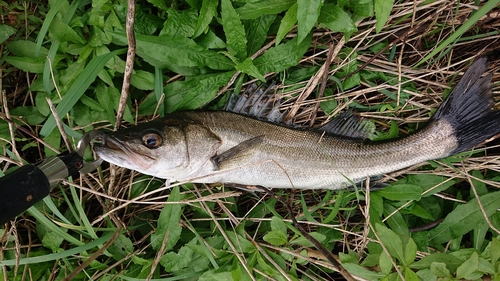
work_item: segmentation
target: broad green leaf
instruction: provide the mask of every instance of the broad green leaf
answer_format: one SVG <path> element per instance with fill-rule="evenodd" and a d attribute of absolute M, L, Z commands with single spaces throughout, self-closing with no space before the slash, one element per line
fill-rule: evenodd
<path fill-rule="evenodd" d="M 311 40 L 310 36 L 297 45 L 297 37 L 284 44 L 273 47 L 268 50 L 261 56 L 257 58 L 253 61 L 254 65 L 256 66 L 260 73 L 265 74 L 273 72 L 280 72 L 290 67 L 297 65 L 300 60 L 309 47 Z"/>
<path fill-rule="evenodd" d="M 141 90 L 153 90 L 154 88 L 155 79 L 155 75 L 152 73 L 141 70 L 136 70 L 131 77 L 131 85 Z"/>
<path fill-rule="evenodd" d="M 350 273 L 356 276 L 358 276 L 364 278 L 368 280 L 378 280 L 384 277 L 386 275 L 380 272 L 369 270 L 363 267 L 353 263 L 342 263 L 342 266 Z"/>
<path fill-rule="evenodd" d="M 314 247 L 314 244 L 305 237 L 304 236 L 300 236 L 290 241 L 290 244 L 299 245 L 306 247 Z M 326 236 L 320 233 L 316 232 L 310 232 L 309 234 L 315 239 L 319 242 L 321 243 L 326 240 Z"/>
<path fill-rule="evenodd" d="M 9 42 L 6 46 L 9 50 L 10 52 L 16 56 L 23 57 L 37 58 L 36 53 L 35 55 L 36 45 L 34 42 L 25 40 L 17 40 L 15 41 Z M 44 47 L 40 47 L 39 53 L 38 57 L 42 57 L 45 58 L 48 54 L 48 49 Z"/>
<path fill-rule="evenodd" d="M 417 274 L 415 272 L 408 268 L 405 268 L 404 273 L 405 277 L 405 281 L 419 281 L 421 280 Z M 423 280 L 427 280 L 429 279 L 425 279 Z"/>
<path fill-rule="evenodd" d="M 63 6 L 66 6 L 70 3 L 66 0 L 62 0 L 60 1 L 52 1 L 51 3 L 49 12 L 45 15 L 44 21 L 37 36 L 36 42 L 35 55 L 38 56 L 42 45 L 45 39 L 46 33 L 47 33 L 52 22 L 55 16 Z M 75 1 L 75 5 L 78 1 Z"/>
<path fill-rule="evenodd" d="M 276 246 L 280 246 L 284 245 L 288 242 L 288 238 L 286 234 L 280 231 L 276 230 L 273 230 L 264 235 L 263 240 L 267 242 L 272 245 Z"/>
<path fill-rule="evenodd" d="M 213 18 L 217 13 L 218 0 L 204 0 L 206 1 L 202 1 L 202 5 L 193 36 L 195 38 L 197 37 L 205 31 L 208 27 Z"/>
<path fill-rule="evenodd" d="M 419 186 L 407 184 L 395 184 L 386 187 L 382 189 L 375 192 L 387 199 L 396 201 L 400 201 L 419 200 L 421 197 L 421 189 Z"/>
<path fill-rule="evenodd" d="M 284 38 L 297 22 L 297 11 L 298 5 L 296 2 L 293 6 L 288 9 L 281 21 L 276 37 L 276 45 L 280 45 L 279 44 L 283 38 Z"/>
<path fill-rule="evenodd" d="M 298 0 L 297 2 L 298 6 L 297 10 L 298 32 L 297 39 L 298 37 L 298 43 L 302 42 L 310 32 L 315 25 L 318 19 L 323 1 L 321 0 Z"/>
<path fill-rule="evenodd" d="M 242 7 L 236 9 L 237 13 L 240 14 L 240 19 L 254 19 L 266 14 L 277 14 L 291 7 L 297 1 L 293 0 L 259 0 L 261 1 L 249 2 L 245 3 Z"/>
<path fill-rule="evenodd" d="M 189 266 L 193 261 L 193 257 L 194 251 L 188 245 L 195 245 L 196 238 L 195 238 L 189 242 L 184 246 L 179 249 L 178 253 L 172 252 L 167 253 L 160 259 L 160 263 L 165 269 L 168 272 L 178 271 Z"/>
<path fill-rule="evenodd" d="M 1 44 L 7 40 L 11 36 L 16 32 L 16 29 L 10 26 L 4 24 L 0 24 L 0 44 Z"/>
<path fill-rule="evenodd" d="M 350 15 L 335 4 L 325 4 L 322 8 L 318 20 L 321 26 L 325 26 L 333 32 L 354 32 L 358 30 L 352 19 Z"/>
<path fill-rule="evenodd" d="M 276 18 L 276 14 L 272 14 L 268 15 L 262 15 L 261 17 L 251 20 L 247 20 L 245 25 L 245 29 L 247 34 L 247 54 L 252 55 L 262 48 L 267 38 L 269 30 L 271 26 Z"/>
<path fill-rule="evenodd" d="M 37 58 L 21 57 L 13 56 L 11 57 L 5 57 L 5 61 L 10 64 L 19 69 L 25 72 L 32 73 L 43 73 L 45 64 L 46 58 L 42 57 Z"/>
<path fill-rule="evenodd" d="M 403 262 L 404 266 L 408 266 L 413 263 L 416 258 L 417 250 L 417 246 L 413 239 L 411 238 L 409 238 L 407 243 L 405 247 L 404 254 L 405 258 Z"/>
<path fill-rule="evenodd" d="M 255 66 L 251 58 L 247 58 L 242 62 L 236 65 L 235 68 L 240 71 L 249 75 L 260 80 L 260 81 L 264 82 L 266 81 L 264 77 Z"/>
<path fill-rule="evenodd" d="M 394 0 L 374 0 L 375 2 L 375 14 L 377 22 L 376 23 L 376 32 L 379 33 L 385 25 L 388 20 L 394 4 Z"/>
<path fill-rule="evenodd" d="M 76 80 L 71 86 L 67 94 L 63 98 L 63 99 L 56 108 L 59 116 L 64 116 L 74 106 L 97 76 L 97 75 L 101 70 L 110 58 L 118 54 L 124 53 L 125 50 L 116 50 L 107 54 L 99 56 L 93 58 L 85 68 L 82 74 Z M 56 124 L 53 116 L 51 115 L 40 131 L 40 135 L 47 136 L 55 128 Z"/>
<path fill-rule="evenodd" d="M 148 2 L 152 4 L 156 7 L 161 9 L 165 11 L 168 10 L 167 2 L 163 0 L 148 0 Z"/>
<path fill-rule="evenodd" d="M 466 277 L 476 271 L 479 265 L 479 257 L 478 255 L 475 251 L 468 260 L 466 260 L 463 264 L 458 267 L 456 273 L 456 277 L 457 279 L 461 279 Z"/>
<path fill-rule="evenodd" d="M 20 117 L 21 119 L 25 121 L 30 125 L 37 125 L 41 123 L 45 120 L 45 116 L 43 116 L 35 106 L 22 106 L 14 108 L 13 109 L 9 111 L 11 115 Z"/>
<path fill-rule="evenodd" d="M 35 97 L 35 103 L 38 110 L 43 116 L 48 116 L 51 112 L 48 103 L 46 99 L 46 98 L 50 96 L 45 92 L 38 92 Z"/>
<path fill-rule="evenodd" d="M 391 260 L 387 253 L 384 251 L 382 251 L 379 256 L 379 265 L 382 273 L 387 274 L 389 274 L 391 271 L 393 267 Z"/>
<path fill-rule="evenodd" d="M 167 114 L 178 110 L 189 110 L 198 109 L 212 100 L 222 86 L 226 85 L 233 75 L 234 71 L 202 76 L 191 77 L 183 81 L 177 81 L 169 84 L 164 88 L 165 96 L 165 110 Z"/>
<path fill-rule="evenodd" d="M 380 224 L 375 224 L 375 230 L 376 230 L 381 242 L 385 247 L 388 251 L 391 256 L 398 259 L 401 263 L 405 260 L 404 256 L 403 245 L 401 238 L 394 232 L 386 227 Z"/>
<path fill-rule="evenodd" d="M 430 265 L 430 269 L 433 274 L 438 277 L 446 277 L 451 278 L 452 276 L 450 272 L 446 267 L 446 264 L 441 262 L 434 262 Z"/>
<path fill-rule="evenodd" d="M 51 24 L 49 28 L 50 33 L 58 40 L 62 42 L 70 42 L 84 44 L 85 42 L 77 33 L 76 31 L 72 29 L 69 25 L 60 20 L 56 19 L 51 23 Z"/>
<path fill-rule="evenodd" d="M 108 250 L 113 256 L 114 260 L 119 260 L 125 257 L 130 253 L 134 251 L 134 246 L 130 238 L 122 234 L 120 234 L 117 238 L 108 249 Z"/>
<path fill-rule="evenodd" d="M 154 66 L 162 69 L 167 68 L 172 68 L 172 66 L 201 67 L 206 67 L 218 70 L 228 70 L 234 67 L 232 61 L 226 57 L 214 51 L 205 48 L 197 44 L 190 38 L 162 36 L 136 35 L 137 54 L 147 62 Z M 127 44 L 127 39 L 125 33 L 109 31 L 120 43 Z"/>
<path fill-rule="evenodd" d="M 227 231 L 226 234 L 239 253 L 250 253 L 256 251 L 256 249 L 253 243 L 242 236 L 232 231 Z"/>
<path fill-rule="evenodd" d="M 491 258 L 491 262 L 494 264 L 499 260 L 500 256 L 500 240 L 496 238 L 492 238 L 490 252 Z"/>
<path fill-rule="evenodd" d="M 441 244 L 465 234 L 472 230 L 480 223 L 484 222 L 484 218 L 475 198 L 465 204 L 459 206 L 449 213 L 441 224 L 429 232 L 430 240 L 432 243 Z M 500 198 L 500 191 L 492 192 L 484 195 L 479 198 L 486 213 L 489 216 L 496 212 Z"/>
<path fill-rule="evenodd" d="M 197 12 L 193 9 L 186 10 L 180 11 L 173 9 L 168 9 L 168 17 L 166 21 L 162 30 L 159 35 L 161 36 L 178 37 L 192 37 L 195 30 L 195 26 L 197 18 Z"/>
<path fill-rule="evenodd" d="M 349 4 L 349 5 L 354 13 L 360 16 L 365 17 L 372 17 L 374 13 L 374 0 L 351 0 Z"/>
<path fill-rule="evenodd" d="M 421 187 L 423 192 L 422 196 L 427 197 L 433 195 L 446 189 L 455 184 L 456 180 L 450 180 L 446 177 L 442 176 L 427 174 L 421 174 L 417 175 L 408 175 L 405 179 L 401 180 L 406 183 L 416 185 Z"/>
<path fill-rule="evenodd" d="M 221 49 L 226 48 L 226 46 L 225 42 L 216 35 L 213 31 L 209 30 L 207 33 L 202 35 L 198 37 L 196 41 L 199 45 L 204 47 L 208 49 Z"/>
<path fill-rule="evenodd" d="M 168 251 L 172 249 L 177 243 L 180 237 L 182 230 L 180 224 L 180 220 L 182 212 L 183 207 L 181 203 L 180 190 L 179 186 L 172 187 L 172 189 L 169 197 L 158 218 L 156 231 L 151 235 L 151 242 L 153 249 L 158 250 L 164 242 L 164 239 L 167 239 L 166 244 L 165 250 Z M 179 202 L 175 204 L 168 204 L 176 202 Z"/>
<path fill-rule="evenodd" d="M 271 229 L 274 230 L 281 232 L 285 234 L 287 233 L 287 229 L 286 225 L 281 217 L 273 216 L 271 219 Z"/>
<path fill-rule="evenodd" d="M 238 15 L 232 5 L 230 0 L 221 0 L 221 9 L 222 25 L 226 38 L 227 47 L 229 52 L 234 56 L 241 60 L 246 59 L 246 53 L 247 49 L 246 44 L 247 43 L 245 31 L 243 26 Z"/>

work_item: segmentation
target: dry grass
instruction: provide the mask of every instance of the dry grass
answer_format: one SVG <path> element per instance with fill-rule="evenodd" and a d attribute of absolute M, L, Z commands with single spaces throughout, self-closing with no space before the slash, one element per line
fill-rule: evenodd
<path fill-rule="evenodd" d="M 345 41 L 342 35 L 318 30 L 314 34 L 312 47 L 301 62 L 301 67 L 318 66 L 319 70 L 308 80 L 298 82 L 294 85 L 281 86 L 289 99 L 283 106 L 291 111 L 295 122 L 308 124 L 313 116 L 317 126 L 330 118 L 322 114 L 316 114 L 319 101 L 336 100 L 339 105 L 333 114 L 343 111 L 354 102 L 369 107 L 386 104 L 388 98 L 379 91 L 386 90 L 409 96 L 402 104 L 397 97 L 397 107 L 382 112 L 370 110 L 358 113 L 363 117 L 375 120 L 379 131 L 388 128 L 388 119 L 398 122 L 401 135 L 407 134 L 411 124 L 423 124 L 443 100 L 443 93 L 448 92 L 458 81 L 457 73 L 463 73 L 474 59 L 488 54 L 492 57 L 490 70 L 494 81 L 500 81 L 500 69 L 499 56 L 493 52 L 500 46 L 500 20 L 498 8 L 482 20 L 460 40 L 427 65 L 417 68 L 413 66 L 465 21 L 473 10 L 471 5 L 442 0 L 417 8 L 417 2 L 406 2 L 396 5 L 389 22 L 381 33 L 375 34 L 374 21 L 365 21 L 358 25 L 359 33 Z M 142 179 L 138 173 L 121 168 L 104 165 L 101 172 L 83 176 L 73 183 L 65 182 L 77 188 L 81 201 L 85 201 L 86 213 L 93 228 L 107 228 L 110 220 L 124 228 L 143 214 L 157 214 L 163 207 L 172 186 L 163 187 L 143 192 L 131 200 L 131 184 L 150 179 Z M 181 223 L 183 227 L 190 229 L 193 223 L 209 221 L 224 234 L 223 227 L 238 231 L 245 222 L 252 222 L 252 229 L 245 229 L 246 237 L 251 240 L 258 249 L 264 248 L 276 253 L 280 252 L 308 261 L 311 267 L 334 269 L 315 248 L 283 248 L 273 246 L 263 241 L 259 229 L 264 222 L 271 221 L 269 216 L 258 218 L 247 216 L 270 197 L 263 193 L 248 193 L 236 190 L 203 185 L 194 185 L 183 191 L 184 200 L 178 203 L 197 207 L 209 214 L 209 218 L 192 217 L 192 213 L 185 213 Z M 337 251 L 354 251 L 362 258 L 367 242 L 367 231 L 372 227 L 366 218 L 369 204 L 355 200 L 351 204 L 352 210 L 337 214 L 338 224 L 325 224 L 305 219 L 302 207 L 299 203 L 302 197 L 309 210 L 327 215 L 328 206 L 334 206 L 336 197 L 330 196 L 331 200 L 322 202 L 328 191 L 301 191 L 287 190 L 281 194 L 294 209 L 291 215 L 283 205 L 277 203 L 274 210 L 290 222 L 290 216 L 298 217 L 303 227 L 311 231 L 323 226 L 341 232 L 344 237 L 334 246 Z M 343 92 L 334 92 L 334 96 L 315 98 L 315 94 L 321 86 L 336 89 L 336 84 L 323 78 L 333 75 L 343 66 L 349 64 L 349 54 L 338 54 L 346 46 L 358 53 L 357 60 L 366 64 L 362 69 L 394 75 L 396 81 L 374 85 L 363 84 Z M 441 175 L 466 182 L 470 179 L 469 171 L 499 171 L 498 142 L 494 140 L 487 145 L 484 156 L 474 156 L 452 166 L 442 163 L 438 169 L 419 170 L 419 165 L 384 176 L 383 181 L 391 182 L 404 175 L 425 173 Z M 9 104 L 4 104 L 2 116 L 9 118 L 8 107 L 34 103 L 35 96 L 27 89 L 36 76 L 14 71 L 3 74 L 3 89 Z M 10 224 L 0 239 L 13 239 L 16 243 L 16 251 L 27 253 L 41 245 L 36 236 L 33 222 L 24 216 L 17 219 L 16 224 Z M 35 146 L 20 152 L 23 142 L 12 140 L 3 140 L 11 143 L 15 153 L 30 161 L 42 158 L 44 144 L 39 140 Z M 126 235 L 133 240 L 135 253 L 150 251 L 148 238 L 136 230 L 127 230 Z M 388 50 L 395 50 L 393 58 L 388 52 L 374 54 L 366 51 L 382 42 L 395 42 L 388 45 Z M 23 126 L 25 130 L 17 133 L 19 137 L 33 139 L 39 129 Z M 303 274 L 314 280 L 323 280 L 329 273 L 315 276 L 299 267 Z M 93 278 L 98 278 L 114 267 L 124 269 L 128 265 L 117 262 Z M 65 201 L 60 189 L 51 193 L 56 200 Z M 435 195 L 451 201 L 464 202 L 444 194 Z M 233 245 L 235 255 L 241 256 L 241 264 L 246 265 L 245 256 L 237 254 L 237 245 Z M 498 182 L 481 180 L 494 188 L 500 187 Z M 155 217 L 143 220 L 154 228 Z M 267 263 L 274 264 L 273 258 L 263 254 Z M 8 159 L 2 157 L 4 170 L 9 166 Z M 494 86 L 495 95 L 499 93 L 500 86 L 498 82 Z M 416 88 L 412 90 L 405 86 L 413 83 Z M 236 205 L 239 210 L 239 214 L 234 213 Z M 281 77 L 286 77 L 288 73 L 280 73 Z M 231 85 L 227 86 L 226 91 L 231 91 Z M 326 61 L 330 52 L 331 61 Z"/>

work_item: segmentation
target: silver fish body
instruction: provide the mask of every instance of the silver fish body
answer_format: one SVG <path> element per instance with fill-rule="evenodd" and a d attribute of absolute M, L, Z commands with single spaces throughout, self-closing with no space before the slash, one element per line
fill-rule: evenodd
<path fill-rule="evenodd" d="M 270 123 L 228 112 L 193 111 L 175 113 L 159 119 L 110 134 L 106 137 L 102 146 L 94 148 L 98 155 L 108 162 L 154 176 L 172 180 L 205 183 L 228 183 L 246 186 L 260 185 L 270 188 L 325 189 L 341 189 L 370 177 L 398 170 L 424 161 L 446 157 L 471 148 L 500 131 L 500 112 L 495 110 L 491 92 L 491 76 L 481 77 L 489 65 L 482 58 L 469 69 L 454 90 L 425 127 L 416 133 L 396 140 L 384 142 L 367 142 L 314 130 L 299 130 Z"/>

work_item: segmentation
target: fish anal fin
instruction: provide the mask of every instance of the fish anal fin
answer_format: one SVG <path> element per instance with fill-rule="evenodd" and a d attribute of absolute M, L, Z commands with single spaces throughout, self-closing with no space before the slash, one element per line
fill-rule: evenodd
<path fill-rule="evenodd" d="M 212 157 L 212 161 L 216 167 L 220 168 L 224 166 L 225 167 L 230 167 L 232 163 L 236 160 L 241 160 L 242 158 L 250 156 L 253 148 L 254 148 L 263 142 L 263 136 L 257 136 L 244 141 L 233 147 L 223 152 L 216 156 Z"/>
<path fill-rule="evenodd" d="M 320 130 L 330 134 L 346 137 L 362 141 L 369 138 L 374 134 L 374 128 L 371 123 L 362 120 L 360 117 L 353 114 L 352 111 L 346 111 L 335 118 L 331 120 L 320 128 Z"/>

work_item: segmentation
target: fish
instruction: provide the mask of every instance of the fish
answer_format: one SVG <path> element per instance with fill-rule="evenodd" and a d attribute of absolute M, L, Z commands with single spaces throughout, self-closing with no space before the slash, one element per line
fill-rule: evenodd
<path fill-rule="evenodd" d="M 110 163 L 159 178 L 182 182 L 205 183 L 220 183 L 238 186 L 262 186 L 267 188 L 292 189 L 344 189 L 370 178 L 396 171 L 422 162 L 443 158 L 469 150 L 491 138 L 500 132 L 500 111 L 496 108 L 492 92 L 492 74 L 485 74 L 489 66 L 487 58 L 480 58 L 471 65 L 449 95 L 422 129 L 412 134 L 389 141 L 371 141 L 360 137 L 363 127 L 346 114 L 319 129 L 303 129 L 286 126 L 227 111 L 183 111 L 169 114 L 162 118 L 106 134 L 100 145 L 94 148 L 99 157 Z"/>

